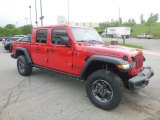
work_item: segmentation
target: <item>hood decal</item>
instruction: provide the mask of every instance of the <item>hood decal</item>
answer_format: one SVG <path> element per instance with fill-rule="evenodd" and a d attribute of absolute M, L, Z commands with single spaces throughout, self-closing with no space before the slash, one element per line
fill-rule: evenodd
<path fill-rule="evenodd" d="M 86 49 L 86 52 L 98 54 L 102 54 L 108 56 L 116 57 L 120 57 L 120 54 L 116 52 L 111 52 L 98 50 Z"/>

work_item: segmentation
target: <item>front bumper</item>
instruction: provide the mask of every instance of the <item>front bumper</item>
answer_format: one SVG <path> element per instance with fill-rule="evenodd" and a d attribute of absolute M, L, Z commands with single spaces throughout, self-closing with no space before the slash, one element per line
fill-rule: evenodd
<path fill-rule="evenodd" d="M 154 72 L 151 67 L 144 67 L 142 71 L 140 72 L 135 76 L 129 79 L 128 84 L 128 88 L 133 90 L 140 89 L 148 85 L 149 81 L 149 80 L 154 74 Z"/>

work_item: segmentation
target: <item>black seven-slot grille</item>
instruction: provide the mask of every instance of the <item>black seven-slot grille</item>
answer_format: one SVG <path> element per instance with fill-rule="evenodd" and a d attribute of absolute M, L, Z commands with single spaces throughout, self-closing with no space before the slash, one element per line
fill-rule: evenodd
<path fill-rule="evenodd" d="M 142 66 L 143 64 L 144 58 L 142 54 L 137 54 L 139 55 L 135 56 L 136 66 L 136 68 L 138 68 Z"/>

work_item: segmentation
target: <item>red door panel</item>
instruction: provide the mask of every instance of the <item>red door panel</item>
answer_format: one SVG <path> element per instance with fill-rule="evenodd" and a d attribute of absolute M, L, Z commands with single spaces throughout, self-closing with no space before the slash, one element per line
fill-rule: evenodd
<path fill-rule="evenodd" d="M 49 54 L 48 61 L 48 67 L 52 68 L 53 69 L 68 73 L 72 73 L 73 65 L 72 66 L 73 58 L 73 46 L 71 45 L 72 46 L 67 46 L 61 43 L 62 41 L 60 40 L 64 39 L 70 42 L 71 42 L 68 35 L 67 30 L 64 28 L 52 28 L 54 29 L 50 29 L 50 34 L 51 38 L 50 43 L 48 50 Z"/>
<path fill-rule="evenodd" d="M 32 39 L 31 51 L 31 55 L 33 63 L 41 66 L 47 67 L 48 63 L 48 41 L 49 39 L 48 34 L 48 30 L 46 29 L 37 29 L 39 30 L 34 30 L 32 34 L 34 35 Z"/>
<path fill-rule="evenodd" d="M 48 63 L 48 67 L 52 68 L 53 69 L 59 70 L 65 72 L 72 73 L 72 51 L 70 47 L 62 46 L 57 46 L 51 45 L 49 48 L 48 53 L 49 51 L 49 56 L 48 61 L 49 59 Z"/>
<path fill-rule="evenodd" d="M 47 49 L 48 48 L 47 45 L 39 44 L 34 44 L 34 46 L 33 44 L 31 48 L 32 54 L 32 59 L 34 64 L 35 62 L 35 64 L 47 67 L 48 58 L 48 54 Z"/>

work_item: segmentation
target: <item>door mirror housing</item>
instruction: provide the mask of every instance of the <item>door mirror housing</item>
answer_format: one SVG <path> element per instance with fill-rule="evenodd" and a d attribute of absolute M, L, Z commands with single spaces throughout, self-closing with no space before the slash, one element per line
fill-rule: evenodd
<path fill-rule="evenodd" d="M 67 45 L 65 46 L 70 47 L 71 46 L 70 41 L 68 37 L 60 37 L 62 45 Z"/>

